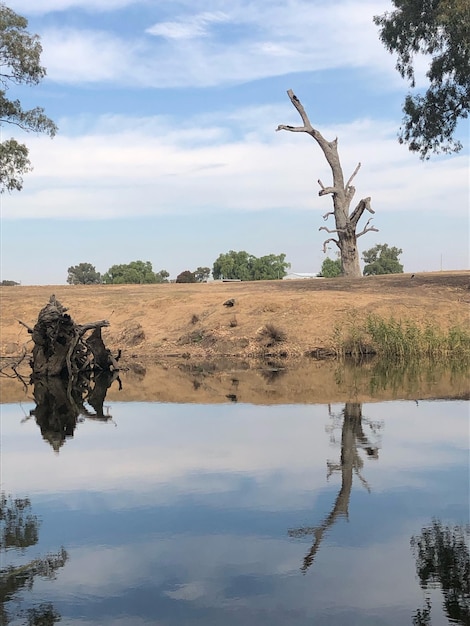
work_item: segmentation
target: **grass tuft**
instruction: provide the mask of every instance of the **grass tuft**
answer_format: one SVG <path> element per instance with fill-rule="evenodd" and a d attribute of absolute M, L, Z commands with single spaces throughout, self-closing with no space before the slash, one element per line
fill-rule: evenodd
<path fill-rule="evenodd" d="M 283 330 L 271 323 L 267 323 L 260 331 L 260 335 L 261 339 L 266 341 L 266 346 L 270 347 L 277 343 L 281 343 L 286 341 L 287 337 L 286 333 Z"/>

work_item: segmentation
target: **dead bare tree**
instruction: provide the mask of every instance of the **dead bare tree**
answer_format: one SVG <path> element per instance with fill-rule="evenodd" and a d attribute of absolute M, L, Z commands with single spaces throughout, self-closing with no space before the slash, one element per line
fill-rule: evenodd
<path fill-rule="evenodd" d="M 331 169 L 333 177 L 333 186 L 326 186 L 318 179 L 320 187 L 319 196 L 332 194 L 334 210 L 325 214 L 323 217 L 326 221 L 330 215 L 334 215 L 336 228 L 332 230 L 323 225 L 319 230 L 337 234 L 337 238 L 331 237 L 324 242 L 323 249 L 326 253 L 326 247 L 329 242 L 335 243 L 340 251 L 342 274 L 349 277 L 360 277 L 361 275 L 357 245 L 357 238 L 370 231 L 379 231 L 374 227 L 369 225 L 372 218 L 368 220 L 361 232 L 356 232 L 358 223 L 365 210 L 374 214 L 370 204 L 372 198 L 368 197 L 361 199 L 350 215 L 350 205 L 356 190 L 351 183 L 362 165 L 359 163 L 345 185 L 343 172 L 337 148 L 338 142 L 337 138 L 330 142 L 326 140 L 318 130 L 313 127 L 303 106 L 292 90 L 287 90 L 288 95 L 293 105 L 300 115 L 303 122 L 303 126 L 296 127 L 288 125 L 279 125 L 276 130 L 286 130 L 292 132 L 304 132 L 313 137 L 320 147 Z"/>

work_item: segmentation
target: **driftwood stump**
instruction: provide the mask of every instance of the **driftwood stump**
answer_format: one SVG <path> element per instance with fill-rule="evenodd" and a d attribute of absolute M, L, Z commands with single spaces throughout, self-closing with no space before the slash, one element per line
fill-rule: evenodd
<path fill-rule="evenodd" d="M 101 333 L 101 328 L 109 326 L 109 321 L 103 320 L 82 325 L 76 324 L 59 301 L 52 295 L 48 303 L 39 313 L 37 322 L 33 329 L 21 322 L 32 336 L 34 344 L 30 364 L 32 369 L 31 382 L 34 386 L 34 396 L 37 406 L 31 413 L 35 418 L 43 436 L 57 452 L 67 437 L 72 437 L 80 415 L 94 419 L 108 420 L 112 417 L 104 412 L 104 402 L 107 390 L 116 379 L 121 387 L 118 362 L 121 353 L 114 357 L 104 343 Z M 90 409 L 86 409 L 85 402 L 89 405 Z"/>
<path fill-rule="evenodd" d="M 111 352 L 106 348 L 101 335 L 101 328 L 109 326 L 109 321 L 103 320 L 82 325 L 76 324 L 68 313 L 66 308 L 52 295 L 47 305 L 40 311 L 36 325 L 30 330 L 34 344 L 31 365 L 33 372 L 32 376 L 33 380 L 40 378 L 57 376 L 72 382 L 78 380 L 80 374 L 95 370 L 104 371 L 115 371 L 119 369 L 116 358 L 112 357 Z M 94 331 L 86 338 L 86 332 Z"/>

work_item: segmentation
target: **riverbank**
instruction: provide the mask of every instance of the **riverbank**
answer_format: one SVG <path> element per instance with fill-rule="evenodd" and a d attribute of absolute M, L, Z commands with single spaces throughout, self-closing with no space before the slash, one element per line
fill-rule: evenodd
<path fill-rule="evenodd" d="M 106 319 L 110 322 L 109 328 L 103 329 L 104 342 L 114 352 L 121 350 L 123 363 L 149 359 L 155 362 L 170 360 L 209 360 L 219 358 L 264 358 L 274 356 L 289 360 L 301 358 L 307 355 L 328 355 L 333 349 L 339 331 L 344 334 L 348 327 L 364 320 L 370 315 L 411 321 L 419 325 L 431 324 L 445 331 L 456 325 L 469 329 L 470 271 L 460 271 L 366 277 L 359 279 L 316 279 L 228 283 L 138 285 L 55 286 L 32 286 L 0 287 L 1 317 L 0 342 L 0 356 L 12 356 L 32 347 L 30 336 L 20 321 L 31 327 L 35 324 L 39 312 L 53 294 L 68 310 L 73 319 L 80 324 Z"/>

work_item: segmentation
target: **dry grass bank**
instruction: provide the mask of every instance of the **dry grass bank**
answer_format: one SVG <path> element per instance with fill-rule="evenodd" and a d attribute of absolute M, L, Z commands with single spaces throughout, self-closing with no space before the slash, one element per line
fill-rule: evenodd
<path fill-rule="evenodd" d="M 371 313 L 387 318 L 408 319 L 422 324 L 431 322 L 444 330 L 457 323 L 469 326 L 470 271 L 461 271 L 368 277 L 357 279 L 317 279 L 239 283 L 175 284 L 151 285 L 0 287 L 1 318 L 0 337 L 0 357 L 19 353 L 24 345 L 31 349 L 30 335 L 18 319 L 33 327 L 39 312 L 53 292 L 78 324 L 107 318 L 111 325 L 102 332 L 106 343 L 113 351 L 122 349 L 124 362 L 139 359 L 209 359 L 223 356 L 247 358 L 260 356 L 266 353 L 281 354 L 286 358 L 296 358 L 318 348 L 331 349 L 335 327 L 347 324 L 352 311 L 359 321 Z M 234 300 L 233 306 L 223 305 L 228 300 Z"/>

